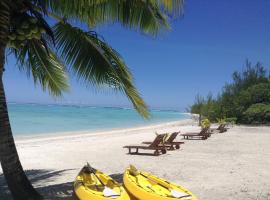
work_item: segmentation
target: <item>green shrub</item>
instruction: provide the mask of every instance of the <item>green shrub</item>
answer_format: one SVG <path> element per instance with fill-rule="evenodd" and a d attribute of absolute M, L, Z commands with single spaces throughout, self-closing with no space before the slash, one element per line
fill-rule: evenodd
<path fill-rule="evenodd" d="M 245 69 L 241 72 L 241 71 L 233 73 L 232 78 L 233 79 L 231 83 L 226 83 L 221 92 L 214 98 L 211 93 L 204 99 L 201 95 L 199 101 L 195 101 L 191 107 L 193 111 L 200 114 L 201 118 L 205 117 L 214 122 L 225 123 L 219 120 L 226 118 L 226 122 L 231 124 L 240 123 L 246 124 L 253 123 L 270 123 L 269 119 L 270 91 L 270 71 L 265 67 L 258 63 L 253 66 L 247 60 Z"/>
<path fill-rule="evenodd" d="M 226 123 L 226 119 L 224 118 L 217 118 L 217 121 L 219 125 L 227 124 Z"/>
<path fill-rule="evenodd" d="M 253 124 L 264 123 L 270 123 L 270 104 L 258 103 L 250 106 L 244 113 L 244 117 L 246 122 L 249 123 Z"/>
<path fill-rule="evenodd" d="M 204 128 L 209 128 L 211 125 L 211 121 L 210 123 L 209 119 L 205 118 L 207 119 L 203 119 L 201 122 L 201 127 Z"/>
<path fill-rule="evenodd" d="M 229 117 L 231 118 L 226 118 L 225 122 L 226 120 L 226 123 L 228 123 L 232 125 L 236 124 L 237 120 L 237 118 L 235 117 Z"/>
<path fill-rule="evenodd" d="M 270 82 L 266 82 L 268 83 L 262 83 L 254 85 L 248 88 L 248 90 L 247 90 L 250 96 L 250 98 L 251 104 L 260 103 L 264 103 L 269 102 L 270 104 Z"/>

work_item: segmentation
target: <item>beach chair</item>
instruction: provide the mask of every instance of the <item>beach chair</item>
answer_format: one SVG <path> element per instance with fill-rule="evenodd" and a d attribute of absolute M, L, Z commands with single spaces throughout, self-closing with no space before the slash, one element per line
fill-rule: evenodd
<path fill-rule="evenodd" d="M 205 128 L 201 128 L 203 129 L 198 133 L 188 133 L 182 134 L 180 135 L 184 137 L 184 139 L 191 139 L 193 138 L 202 139 L 204 140 L 211 136 L 210 132 L 209 131 L 209 127 Z"/>
<path fill-rule="evenodd" d="M 168 148 L 168 150 L 180 149 L 180 145 L 185 143 L 183 142 L 177 141 L 179 142 L 174 141 L 180 132 L 179 130 L 179 132 L 175 132 L 171 134 L 170 135 L 166 140 L 163 145 L 167 148 Z M 143 144 L 149 144 L 152 142 L 143 142 Z"/>
<path fill-rule="evenodd" d="M 210 130 L 211 134 L 217 132 L 219 132 L 223 125 L 224 124 L 220 124 L 217 128 L 210 128 Z"/>
<path fill-rule="evenodd" d="M 226 124 L 224 124 L 218 129 L 219 131 L 219 133 L 223 133 L 227 131 L 228 129 L 227 127 L 226 129 Z"/>
<path fill-rule="evenodd" d="M 161 154 L 159 153 L 165 154 L 166 152 L 166 148 L 163 144 L 164 139 L 165 141 L 166 134 L 159 134 L 161 135 L 157 135 L 153 142 L 152 142 L 148 145 L 130 145 L 122 147 L 124 148 L 128 148 L 129 150 L 129 154 L 139 154 L 139 149 L 148 150 L 154 150 L 154 154 L 153 155 L 157 156 Z M 135 149 L 135 152 L 132 152 L 132 149 Z"/>
<path fill-rule="evenodd" d="M 214 132 L 218 133 L 216 132 L 221 133 L 222 133 L 226 132 L 228 128 L 226 128 L 226 124 L 220 124 L 216 129 L 212 128 L 214 129 L 210 129 L 211 134 L 212 133 L 216 133 Z"/>

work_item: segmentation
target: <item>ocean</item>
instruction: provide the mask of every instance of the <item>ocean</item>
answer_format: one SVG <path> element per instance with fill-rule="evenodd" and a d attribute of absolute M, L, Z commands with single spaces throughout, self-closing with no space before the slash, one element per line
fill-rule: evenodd
<path fill-rule="evenodd" d="M 163 122 L 175 121 L 190 118 L 190 115 L 175 111 L 151 110 L 151 120 L 146 120 L 141 117 L 132 109 L 105 107 L 79 106 L 65 105 L 52 105 L 30 104 L 25 104 L 9 103 L 8 105 L 9 115 L 14 136 L 23 136 L 42 135 L 54 133 L 59 133 L 77 131 L 91 131 L 108 130 L 118 128 L 126 128 L 145 125 L 155 124 Z"/>

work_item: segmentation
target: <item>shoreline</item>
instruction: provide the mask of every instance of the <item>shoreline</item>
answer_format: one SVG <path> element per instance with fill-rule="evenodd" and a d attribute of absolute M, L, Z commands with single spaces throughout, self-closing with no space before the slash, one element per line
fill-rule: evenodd
<path fill-rule="evenodd" d="M 102 130 L 92 130 L 70 131 L 59 132 L 49 133 L 45 133 L 34 135 L 36 134 L 30 135 L 14 136 L 16 143 L 17 143 L 28 141 L 32 141 L 53 140 L 57 140 L 65 138 L 87 137 L 96 136 L 102 135 L 102 136 L 118 134 L 124 134 L 128 132 L 140 131 L 144 130 L 157 129 L 172 126 L 179 126 L 192 125 L 195 123 L 193 119 L 181 119 L 181 120 L 166 122 L 161 122 L 153 124 L 145 125 L 140 125 L 132 127 L 126 128 L 113 128 Z"/>
<path fill-rule="evenodd" d="M 185 142 L 179 150 L 170 151 L 157 157 L 146 155 L 152 151 L 140 151 L 141 155 L 129 155 L 127 150 L 122 147 L 126 145 L 139 145 L 144 141 L 153 141 L 156 131 L 159 133 L 181 131 L 181 133 L 192 132 L 197 132 L 201 129 L 191 119 L 148 126 L 137 127 L 100 132 L 91 132 L 63 135 L 54 135 L 50 137 L 17 139 L 16 142 L 17 149 L 23 168 L 37 190 L 47 199 L 72 200 L 72 192 L 74 179 L 84 164 L 88 162 L 97 169 L 122 181 L 122 176 L 125 168 L 132 164 L 138 168 L 156 175 L 169 181 L 174 182 L 190 190 L 200 199 L 216 200 L 218 196 L 221 199 L 240 199 L 268 199 L 270 188 L 269 182 L 270 176 L 270 152 L 269 154 L 270 127 L 257 127 L 235 126 L 229 129 L 226 133 L 218 134 L 214 134 L 206 140 L 182 140 L 181 136 L 177 137 L 176 141 L 181 141 Z M 0 199 L 8 199 L 3 175 L 0 168 Z M 254 169 L 258 169 L 254 174 Z"/>

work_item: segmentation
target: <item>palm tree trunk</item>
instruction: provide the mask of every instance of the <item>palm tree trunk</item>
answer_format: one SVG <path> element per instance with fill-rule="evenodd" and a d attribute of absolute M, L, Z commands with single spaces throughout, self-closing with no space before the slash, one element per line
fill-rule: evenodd
<path fill-rule="evenodd" d="M 15 200 L 32 200 L 41 199 L 41 197 L 33 187 L 24 172 L 21 164 L 19 158 L 14 141 L 9 120 L 8 112 L 7 108 L 5 95 L 2 78 L 3 76 L 5 57 L 5 46 L 0 44 L 0 160 L 3 172 L 10 191 L 12 195 Z"/>
<path fill-rule="evenodd" d="M 41 197 L 33 187 L 24 172 L 21 164 L 19 158 L 16 148 L 10 125 L 3 83 L 2 79 L 4 70 L 5 60 L 5 53 L 8 37 L 10 22 L 11 4 L 15 2 L 8 0 L 0 0 L 0 63 L 0 160 L 3 172 L 10 191 L 12 195 L 15 200 L 32 200 L 41 199 Z"/>

